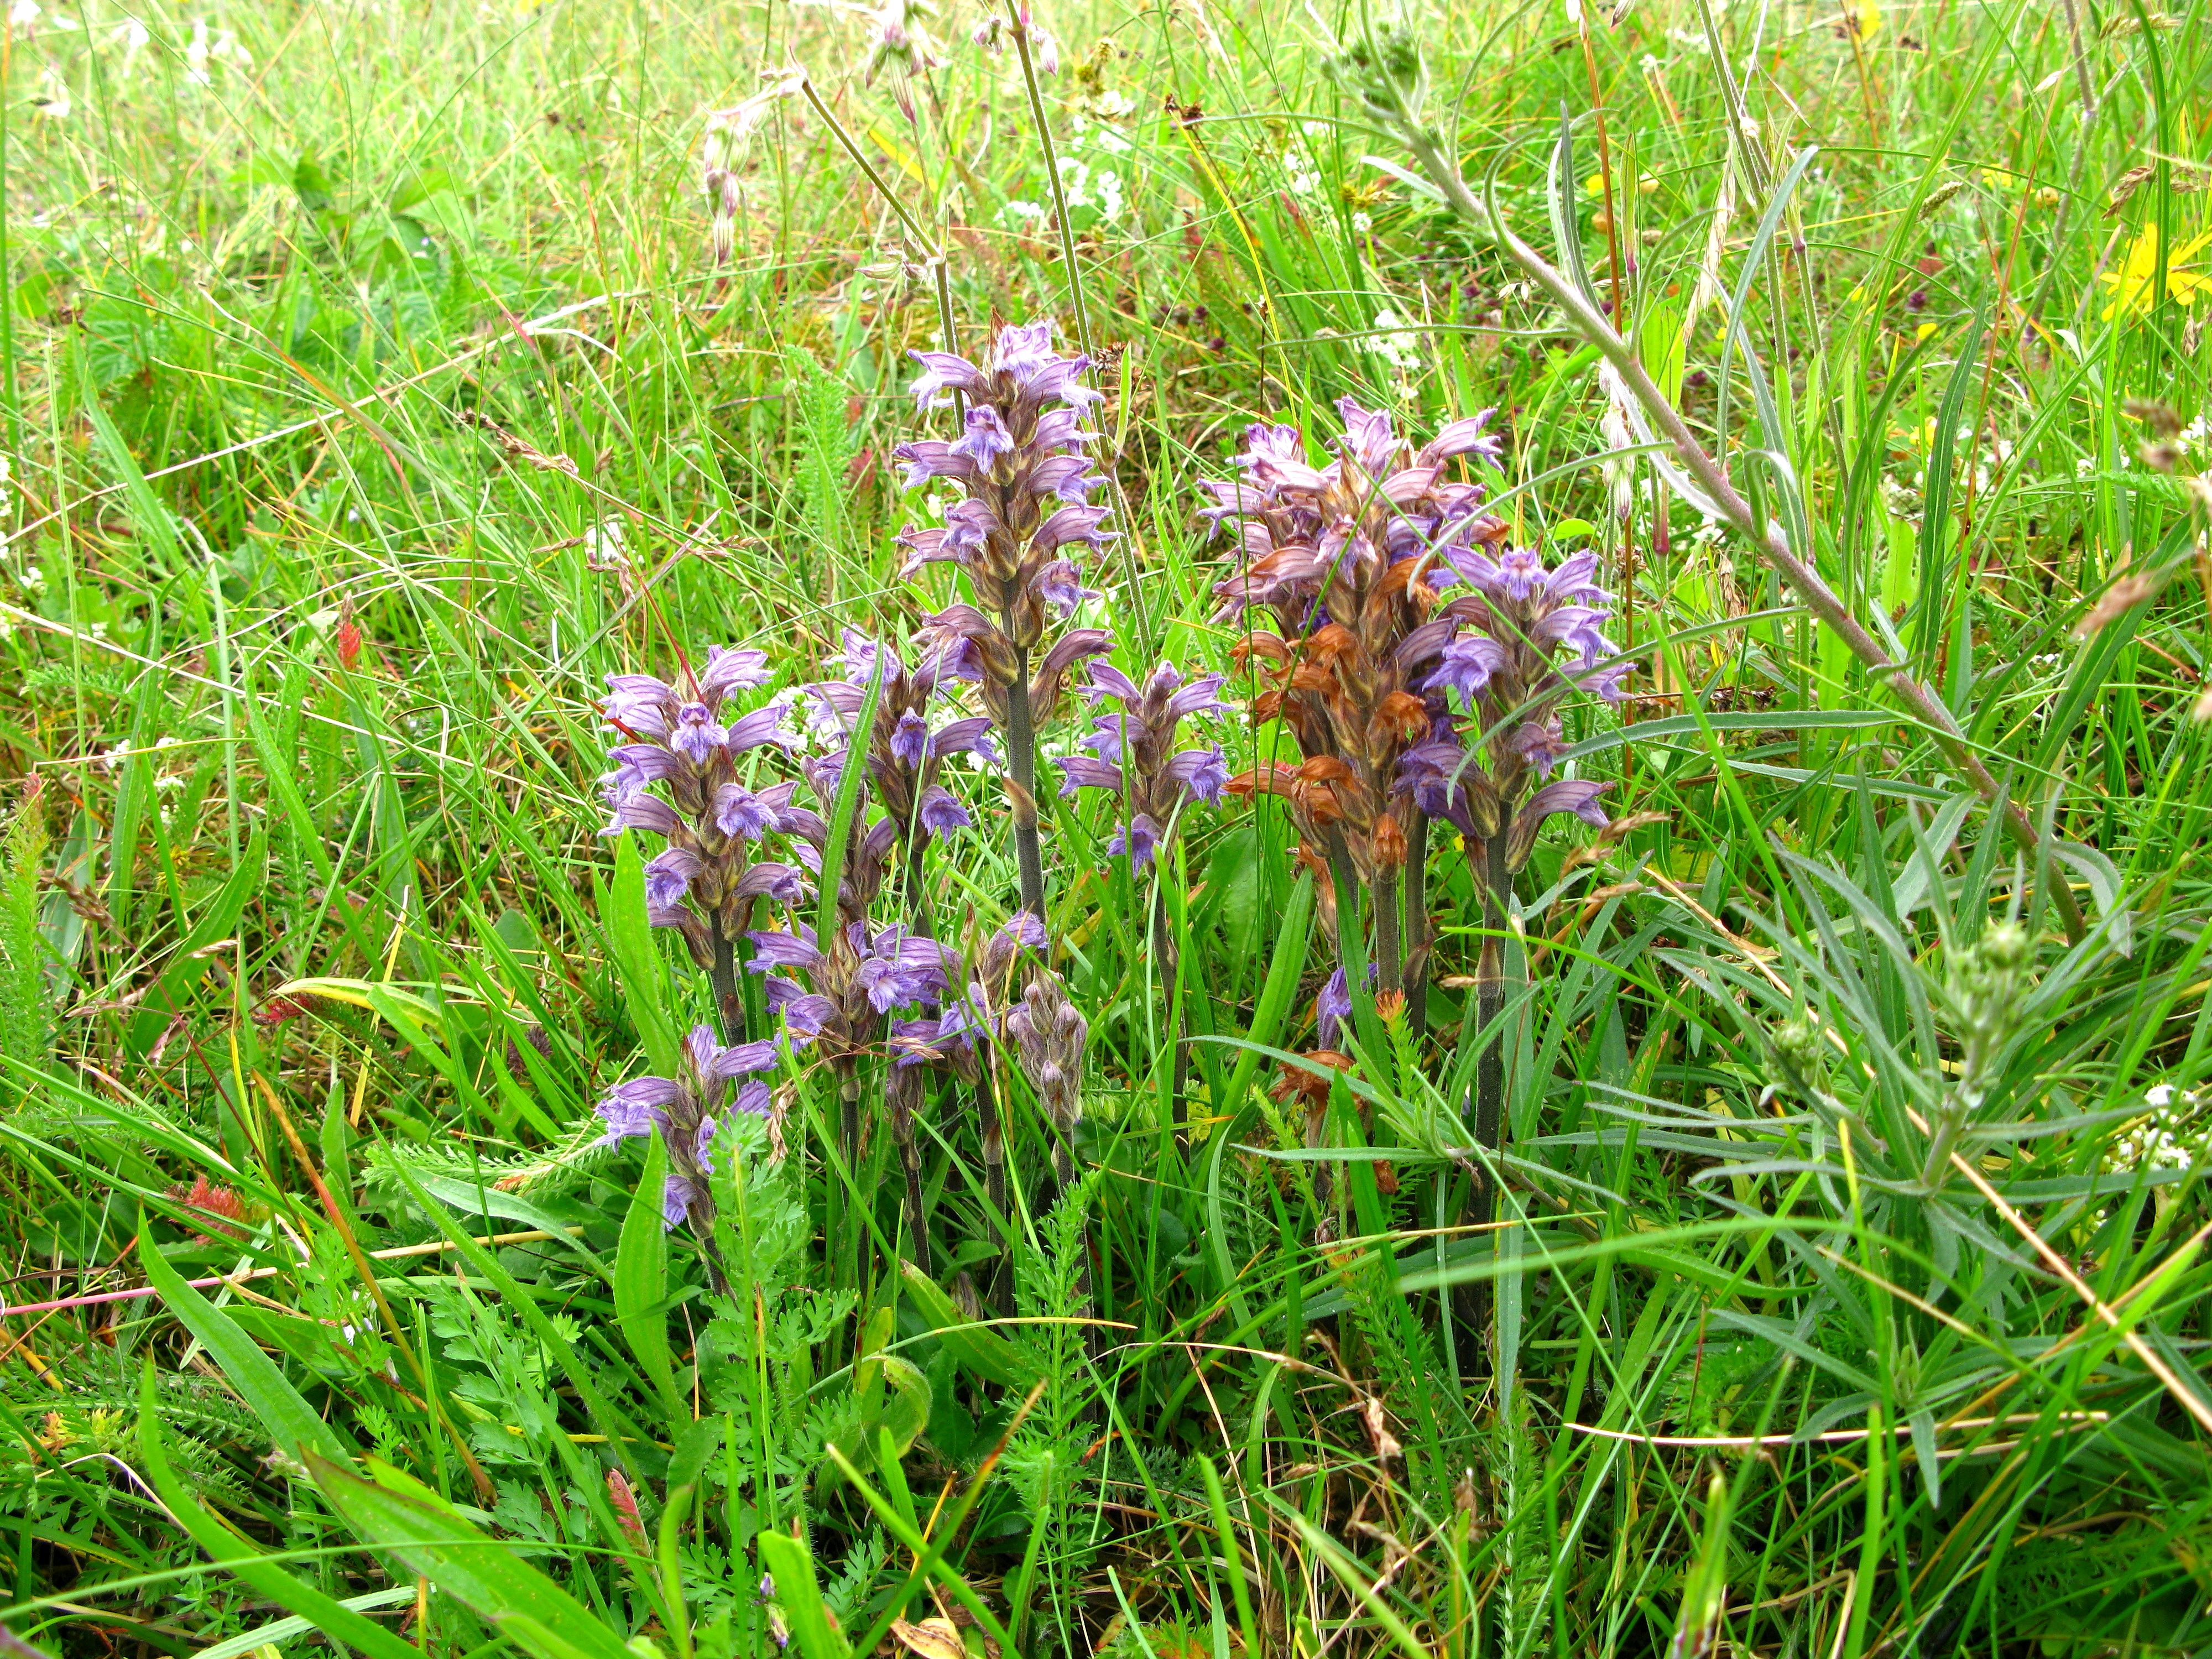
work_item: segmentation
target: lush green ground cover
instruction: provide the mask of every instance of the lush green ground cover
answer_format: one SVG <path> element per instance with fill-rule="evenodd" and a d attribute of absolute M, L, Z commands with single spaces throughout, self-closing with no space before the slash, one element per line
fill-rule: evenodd
<path fill-rule="evenodd" d="M 1000 21 L 836 5 L 232 3 L 193 9 L 15 1 L 6 45 L 0 738 L 10 833 L 0 924 L 9 1305 L 0 1347 L 0 1564 L 9 1626 L 57 1652 L 305 1651 L 304 1618 L 367 1652 L 753 1654 L 775 1641 L 1034 1654 L 2199 1652 L 2212 1640 L 2203 1237 L 2207 665 L 2203 8 L 2105 3 L 1459 5 L 1412 15 L 1443 145 L 1519 233 L 1614 310 L 1694 433 L 1901 667 L 1871 672 L 1746 539 L 1705 519 L 1607 394 L 1597 350 L 1328 67 L 1382 19 L 1263 7 L 1063 8 L 1036 101 Z M 1606 782 L 1610 828 L 1548 825 L 1498 926 L 1454 832 L 1428 837 L 1426 1007 L 1356 998 L 1346 1082 L 1297 1088 L 1352 890 L 1324 894 L 1279 798 L 1192 805 L 1152 871 L 1109 854 L 1113 805 L 1041 788 L 1052 959 L 1090 1027 L 1069 1173 L 1012 1042 L 995 1049 L 1012 1220 L 999 1242 L 974 1091 L 933 1080 L 913 1134 L 929 1272 L 916 1271 L 883 1065 L 860 1065 L 857 1146 L 818 1053 L 776 1062 L 772 1127 L 727 1126 L 717 1149 L 721 1291 L 693 1231 L 663 1233 L 642 1143 L 594 1148 L 593 1103 L 714 1012 L 708 979 L 645 923 L 641 836 L 602 840 L 603 679 L 759 647 L 784 688 L 835 675 L 847 626 L 903 641 L 957 593 L 947 567 L 904 577 L 895 532 L 946 501 L 903 491 L 893 447 L 950 427 L 905 392 L 947 309 L 963 347 L 1048 314 L 1092 350 L 1113 527 L 1077 623 L 1114 629 L 1118 664 L 1224 672 L 1230 767 L 1298 758 L 1211 597 L 1231 550 L 1194 517 L 1255 419 L 1298 423 L 1317 462 L 1348 393 L 1416 436 L 1487 406 L 1507 444 L 1492 504 L 1520 544 L 1600 551 L 1630 696 L 1565 707 L 1577 775 Z M 951 766 L 975 821 L 893 887 L 953 932 L 1004 922 L 1020 892 L 1004 795 L 988 768 Z M 2023 850 L 1898 688 L 1924 684 L 2030 831 Z M 1486 1054 L 1502 1057 L 1503 1156 L 1472 1151 L 1464 1114 Z M 1486 936 L 1518 988 L 1488 1023 L 1474 990 Z M 886 19 L 939 35 L 934 68 L 877 51 Z M 1503 1176 L 1488 1227 L 1468 1198 L 1484 1170 Z"/>

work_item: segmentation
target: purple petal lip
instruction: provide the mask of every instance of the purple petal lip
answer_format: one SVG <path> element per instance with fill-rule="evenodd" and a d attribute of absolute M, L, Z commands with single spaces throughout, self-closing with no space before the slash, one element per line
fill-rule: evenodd
<path fill-rule="evenodd" d="M 1081 788 L 1100 788 L 1119 793 L 1123 787 L 1123 775 L 1120 769 L 1092 757 L 1072 754 L 1059 762 L 1064 781 L 1060 793 L 1063 798 L 1072 797 Z"/>

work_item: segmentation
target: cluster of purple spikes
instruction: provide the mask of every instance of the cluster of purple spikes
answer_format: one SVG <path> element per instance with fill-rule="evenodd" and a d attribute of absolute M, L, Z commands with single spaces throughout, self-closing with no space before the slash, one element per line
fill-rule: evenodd
<path fill-rule="evenodd" d="M 1108 851 L 1137 877 L 1159 867 L 1193 803 L 1217 806 L 1224 793 L 1280 795 L 1333 883 L 1340 930 L 1348 884 L 1369 890 L 1370 982 L 1393 993 L 1420 981 L 1428 947 L 1420 888 L 1431 822 L 1457 829 L 1493 912 L 1547 816 L 1565 811 L 1603 828 L 1599 784 L 1553 776 L 1565 747 L 1559 709 L 1575 692 L 1618 701 L 1624 669 L 1603 631 L 1609 603 L 1588 552 L 1548 566 L 1487 511 L 1479 467 L 1500 465 L 1488 412 L 1452 422 L 1418 449 L 1348 398 L 1333 459 L 1315 465 L 1296 427 L 1253 425 L 1234 478 L 1208 483 L 1202 519 L 1235 544 L 1215 619 L 1244 630 L 1236 654 L 1261 676 L 1250 714 L 1287 726 L 1303 757 L 1233 776 L 1218 741 L 1187 741 L 1187 722 L 1222 717 L 1224 676 L 1159 664 L 1139 680 L 1110 664 L 1111 632 L 1071 624 L 1089 598 L 1083 562 L 1112 541 L 1085 414 L 1098 401 L 1085 358 L 1055 352 L 1049 322 L 1005 328 L 982 359 L 919 351 L 918 406 L 957 410 L 958 432 L 899 446 L 908 489 L 942 481 L 957 492 L 939 525 L 902 531 L 908 579 L 949 563 L 962 591 L 925 619 L 910 653 L 848 629 L 836 673 L 742 710 L 737 697 L 771 679 L 763 653 L 720 647 L 672 684 L 641 673 L 609 677 L 608 835 L 642 830 L 666 843 L 644 866 L 649 918 L 681 933 L 696 963 L 713 975 L 721 1031 L 694 1030 L 672 1078 L 641 1077 L 612 1087 L 598 1106 L 608 1142 L 659 1132 L 669 1149 L 665 1224 L 710 1230 L 714 1138 L 731 1113 L 769 1114 L 766 1072 L 801 1054 L 824 1064 L 843 1101 L 847 1157 L 858 1153 L 861 1089 L 878 1076 L 907 1170 L 915 1250 L 927 1261 L 912 1119 L 933 1079 L 975 1093 L 989 1169 L 1000 1134 L 985 1060 L 995 1044 L 1027 1075 L 1055 1131 L 1055 1170 L 1069 1181 L 1088 1025 L 1049 962 L 1036 795 L 1042 736 L 1073 691 L 1087 706 L 1087 728 L 1058 765 L 1060 797 L 1103 796 Z M 947 786 L 946 763 L 962 755 L 1000 776 L 1022 874 L 1020 902 L 1004 927 L 949 935 L 932 915 L 924 875 L 928 849 L 976 826 L 975 806 Z M 1334 1050 L 1354 1010 L 1346 969 L 1339 964 L 1316 1005 L 1321 1049 Z M 833 860 L 839 801 L 853 802 Z M 834 865 L 836 891 L 816 895 Z"/>

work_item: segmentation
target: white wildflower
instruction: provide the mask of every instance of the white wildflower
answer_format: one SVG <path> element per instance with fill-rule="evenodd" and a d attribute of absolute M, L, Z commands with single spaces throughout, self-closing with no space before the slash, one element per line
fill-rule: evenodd
<path fill-rule="evenodd" d="M 587 528 L 583 534 L 582 542 L 587 568 L 606 568 L 623 563 L 626 555 L 626 536 L 623 523 L 618 520 L 610 520 Z"/>
<path fill-rule="evenodd" d="M 1000 210 L 1000 217 L 1002 223 L 1017 225 L 1037 221 L 1046 216 L 1047 210 L 1038 204 L 1024 200 L 1009 201 Z"/>
<path fill-rule="evenodd" d="M 125 69 L 129 67 L 150 40 L 150 34 L 145 25 L 136 17 L 127 17 L 108 33 L 106 44 L 110 47 L 120 46 L 123 51 Z"/>
<path fill-rule="evenodd" d="M 1417 334 L 1406 331 L 1406 319 L 1392 308 L 1385 307 L 1376 312 L 1372 326 L 1376 331 L 1369 339 L 1369 348 L 1395 368 L 1406 372 L 1419 366 L 1419 340 Z"/>
<path fill-rule="evenodd" d="M 1281 158 L 1285 174 L 1286 186 L 1291 194 L 1303 197 L 1312 195 L 1322 183 L 1322 175 L 1312 156 L 1304 150 L 1294 147 L 1285 151 Z"/>
<path fill-rule="evenodd" d="M 21 586 L 27 592 L 35 593 L 42 592 L 46 585 L 46 579 L 42 568 L 37 564 L 32 564 L 26 567 L 21 574 L 19 580 Z"/>
<path fill-rule="evenodd" d="M 1351 216 L 1351 226 L 1355 234 L 1364 235 L 1371 232 L 1373 226 L 1372 216 L 1365 211 L 1354 211 Z"/>

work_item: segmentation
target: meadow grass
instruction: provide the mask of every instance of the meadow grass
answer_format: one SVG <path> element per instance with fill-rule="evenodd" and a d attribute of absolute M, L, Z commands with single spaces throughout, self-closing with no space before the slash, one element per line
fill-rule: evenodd
<path fill-rule="evenodd" d="M 2212 1644 L 2204 1315 L 2208 678 L 2205 12 L 2089 1 L 1345 8 L 1061 6 L 1021 31 L 1018 14 L 792 4 L 15 3 L 5 33 L 0 750 L 11 784 L 0 894 L 0 1130 L 12 1261 L 0 1371 L 0 1617 L 47 1652 L 695 1654 L 1452 1655 L 2195 1653 Z M 866 1066 L 854 1139 L 830 1066 L 787 1051 L 769 1076 L 775 1109 L 718 1143 L 715 1251 L 659 1224 L 660 1146 L 597 1147 L 593 1103 L 715 1013 L 710 981 L 646 921 L 640 837 L 601 838 L 604 678 L 763 649 L 781 687 L 834 676 L 848 626 L 907 641 L 956 586 L 902 574 L 896 532 L 945 504 L 902 487 L 893 447 L 948 428 L 913 404 L 908 354 L 1046 316 L 1091 356 L 1115 540 L 1085 566 L 1120 665 L 1225 672 L 1231 769 L 1297 757 L 1212 601 L 1230 551 L 1194 515 L 1256 420 L 1298 424 L 1316 461 L 1350 395 L 1417 437 L 1486 407 L 1506 444 L 1492 501 L 1517 544 L 1600 551 L 1629 695 L 1567 708 L 1568 764 L 1607 786 L 1607 829 L 1550 827 L 1502 910 L 1448 829 L 1427 841 L 1428 994 L 1416 1019 L 1355 985 L 1336 1082 L 1300 1090 L 1330 969 L 1364 962 L 1358 892 L 1318 873 L 1280 799 L 1191 805 L 1150 872 L 1109 853 L 1115 810 L 1040 787 L 1051 960 L 1090 1026 L 1076 1110 L 1056 1121 L 1000 1044 L 1008 1210 L 997 1217 L 975 1091 L 939 1079 L 902 1139 Z M 1655 387 L 1889 659 L 1872 672 L 1751 539 L 1686 501 L 1680 463 L 1607 388 L 1594 337 L 1423 169 L 1423 130 L 1481 200 L 1621 327 Z M 975 819 L 897 892 L 952 928 L 1005 923 L 1020 904 L 1015 842 L 988 769 L 951 767 Z M 1408 38 L 1426 69 L 1425 128 L 1394 125 L 1354 51 Z M 933 64 L 870 51 L 888 20 L 937 36 Z M 1476 1145 L 1470 1101 L 1495 1086 L 1504 1144 Z M 909 1141 L 929 1264 L 905 1236 Z"/>

